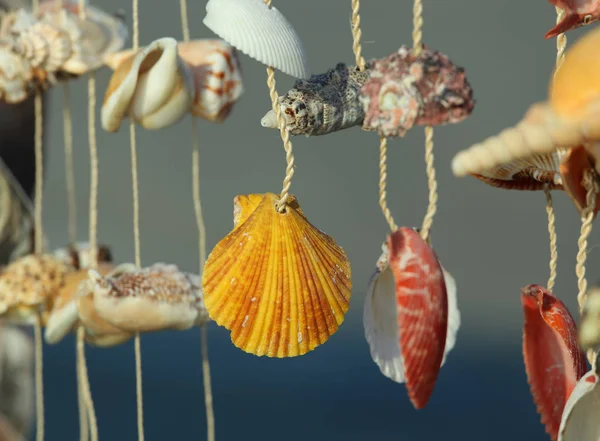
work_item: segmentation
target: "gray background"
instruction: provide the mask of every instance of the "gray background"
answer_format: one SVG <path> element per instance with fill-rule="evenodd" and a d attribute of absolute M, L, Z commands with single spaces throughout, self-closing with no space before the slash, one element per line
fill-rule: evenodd
<path fill-rule="evenodd" d="M 443 369 L 427 409 L 413 411 L 403 387 L 383 377 L 371 359 L 363 334 L 362 313 L 365 291 L 388 228 L 378 206 L 378 138 L 357 128 L 318 138 L 293 138 L 297 166 L 292 189 L 311 222 L 335 238 L 351 259 L 354 287 L 351 308 L 342 327 L 324 346 L 300 358 L 284 360 L 257 358 L 233 347 L 227 331 L 212 324 L 209 331 L 218 440 L 431 440 L 436 439 L 547 440 L 529 393 L 522 362 L 520 287 L 532 283 L 547 283 L 548 243 L 543 193 L 519 193 L 490 188 L 472 178 L 456 179 L 449 170 L 454 153 L 515 123 L 531 103 L 544 99 L 555 56 L 555 40 L 545 41 L 542 36 L 555 22 L 554 8 L 546 1 L 425 0 L 424 42 L 466 68 L 477 102 L 473 115 L 462 124 L 436 129 L 436 164 L 440 187 L 440 202 L 432 239 L 442 263 L 457 279 L 462 322 L 457 344 Z M 261 128 L 260 119 L 270 107 L 264 66 L 241 55 L 246 91 L 223 126 L 200 121 L 202 199 L 210 249 L 232 228 L 232 201 L 236 194 L 280 192 L 286 162 L 278 131 Z M 187 271 L 198 271 L 197 233 L 192 206 L 190 117 L 175 126 L 155 133 L 138 129 L 142 257 L 143 265 L 159 261 L 174 262 Z M 147 440 L 205 439 L 205 428 L 198 329 L 142 336 Z M 133 261 L 130 161 L 127 124 L 116 134 L 104 133 L 98 124 L 100 167 L 100 241 L 111 246 L 118 261 Z M 88 349 L 88 361 L 102 439 L 134 440 L 136 436 L 133 349 L 131 343 L 110 350 Z M 350 1 L 335 0 L 273 1 L 294 24 L 305 43 L 313 73 L 319 73 L 341 61 L 351 63 Z M 421 128 L 416 128 L 403 139 L 389 142 L 389 205 L 399 225 L 419 226 L 428 204 Z M 61 441 L 77 437 L 73 337 L 45 350 L 47 439 Z M 67 238 L 62 119 L 62 90 L 51 91 L 47 131 L 47 171 L 43 222 L 52 247 L 65 246 Z M 367 58 L 386 56 L 403 44 L 411 44 L 412 2 L 408 1 L 362 1 L 363 51 Z M 559 243 L 559 275 L 555 292 L 577 313 L 574 269 L 579 223 L 578 213 L 565 194 L 555 194 Z M 85 241 L 88 218 L 87 81 L 72 82 L 79 237 Z M 141 0 L 141 44 L 163 36 L 181 37 L 178 2 Z M 213 38 L 203 23 L 205 0 L 189 2 L 189 15 L 193 38 Z M 130 2 L 116 1 L 92 2 L 111 12 L 122 7 L 131 21 Z M 596 278 L 598 234 L 590 240 L 590 277 Z M 106 68 L 97 73 L 100 104 L 110 73 Z M 278 73 L 278 89 L 281 95 L 291 87 L 292 79 Z M 583 33 L 570 32 L 569 44 Z"/>

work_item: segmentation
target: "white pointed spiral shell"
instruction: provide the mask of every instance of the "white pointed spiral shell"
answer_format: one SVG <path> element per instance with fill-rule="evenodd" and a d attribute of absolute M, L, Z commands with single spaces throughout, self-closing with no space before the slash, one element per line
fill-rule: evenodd
<path fill-rule="evenodd" d="M 166 37 L 154 41 L 149 45 L 123 60 L 117 67 L 112 76 L 105 95 L 101 111 L 101 119 L 104 130 L 111 132 L 117 132 L 124 118 L 129 114 L 144 128 L 152 130 L 160 129 L 176 123 L 191 109 L 195 93 L 195 89 L 192 72 L 178 54 L 176 39 Z"/>
<path fill-rule="evenodd" d="M 210 30 L 242 52 L 260 62 L 295 78 L 306 79 L 310 78 L 310 73 L 303 44 L 295 29 L 282 13 L 275 6 L 268 7 L 263 0 L 209 0 L 206 6 L 207 13 L 203 22 Z"/>

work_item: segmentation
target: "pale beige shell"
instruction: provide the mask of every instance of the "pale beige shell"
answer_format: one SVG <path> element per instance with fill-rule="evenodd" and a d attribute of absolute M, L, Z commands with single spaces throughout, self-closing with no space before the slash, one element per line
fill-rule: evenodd
<path fill-rule="evenodd" d="M 73 51 L 70 36 L 66 31 L 46 23 L 38 22 L 31 27 L 19 35 L 14 44 L 14 51 L 27 59 L 32 67 L 36 69 L 40 69 L 49 74 L 59 71 L 64 64 L 71 56 Z"/>
<path fill-rule="evenodd" d="M 108 85 L 102 106 L 101 117 L 103 129 L 110 132 L 118 131 L 125 117 L 129 115 L 144 128 L 156 130 L 175 124 L 191 109 L 195 91 L 192 73 L 177 53 L 177 43 L 175 39 L 166 37 L 153 41 L 150 45 L 127 57 L 117 66 Z"/>
<path fill-rule="evenodd" d="M 158 263 L 146 268 L 137 269 L 131 264 L 120 265 L 104 277 L 94 270 L 89 270 L 89 280 L 93 283 L 92 288 L 95 309 L 100 317 L 117 328 L 125 332 L 148 332 L 171 329 L 183 330 L 205 323 L 207 316 L 202 295 L 199 276 L 180 272 L 177 266 Z"/>
<path fill-rule="evenodd" d="M 14 104 L 24 101 L 30 94 L 34 88 L 33 79 L 34 81 L 33 70 L 28 61 L 23 57 L 13 52 L 12 45 L 5 42 L 0 42 L 0 99 L 9 104 Z"/>
<path fill-rule="evenodd" d="M 55 344 L 62 340 L 68 333 L 72 332 L 79 321 L 79 314 L 77 302 L 77 296 L 85 283 L 88 279 L 88 272 L 84 269 L 79 269 L 66 273 L 64 283 L 61 289 L 53 296 L 49 300 L 46 305 L 46 310 L 43 316 L 44 320 L 45 332 L 44 336 L 45 340 L 48 344 Z M 103 275 L 108 273 L 113 269 L 113 265 L 108 263 L 100 263 L 98 266 L 98 272 Z"/>
<path fill-rule="evenodd" d="M 213 122 L 222 122 L 229 114 L 233 106 L 243 93 L 244 89 L 239 60 L 235 49 L 223 40 L 215 39 L 205 39 L 178 43 L 178 53 L 191 70 L 193 74 L 195 86 L 194 102 L 191 110 L 193 115 L 198 116 Z"/>
<path fill-rule="evenodd" d="M 493 186 L 502 188 L 524 190 L 541 190 L 547 185 L 552 189 L 562 188 L 563 183 L 560 171 L 560 164 L 568 149 L 560 148 L 555 151 L 548 154 L 536 155 L 526 158 L 519 159 L 493 168 L 482 172 L 475 177 Z"/>
<path fill-rule="evenodd" d="M 91 267 L 91 255 L 90 244 L 87 242 L 78 242 L 70 246 L 57 249 L 53 252 L 54 256 L 62 260 L 66 264 L 76 270 L 83 269 L 87 269 Z M 109 247 L 102 245 L 98 245 L 96 252 L 96 259 L 98 264 L 112 262 L 112 254 Z"/>
<path fill-rule="evenodd" d="M 0 275 L 0 315 L 11 321 L 26 323 L 30 323 L 34 315 L 42 312 L 50 298 L 55 295 L 65 285 L 65 275 L 69 269 L 61 260 L 51 255 L 28 255 L 12 263 L 5 268 Z"/>
<path fill-rule="evenodd" d="M 528 158 L 534 155 L 539 155 L 551 153 L 561 147 L 569 147 L 579 144 L 588 137 L 593 136 L 600 127 L 594 126 L 592 117 L 575 121 L 559 118 L 546 103 L 537 103 L 531 107 L 521 122 L 514 127 L 506 129 L 499 134 L 458 153 L 453 159 L 452 166 L 453 173 L 457 176 L 465 176 L 469 174 L 482 174 L 491 169 L 521 159 Z"/>

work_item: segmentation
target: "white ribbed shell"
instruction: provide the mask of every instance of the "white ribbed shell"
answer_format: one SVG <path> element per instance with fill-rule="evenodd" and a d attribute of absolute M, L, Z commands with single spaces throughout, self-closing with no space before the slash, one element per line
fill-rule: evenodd
<path fill-rule="evenodd" d="M 288 20 L 273 6 L 268 8 L 263 0 L 209 0 L 206 6 L 207 13 L 203 22 L 210 30 L 242 52 L 266 65 L 271 66 L 295 78 L 310 79 L 310 72 L 307 62 L 303 44 L 298 34 Z"/>

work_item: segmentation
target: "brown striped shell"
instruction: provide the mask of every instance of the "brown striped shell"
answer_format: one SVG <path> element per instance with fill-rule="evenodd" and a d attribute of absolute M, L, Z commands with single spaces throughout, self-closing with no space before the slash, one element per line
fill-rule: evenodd
<path fill-rule="evenodd" d="M 325 343 L 341 324 L 348 309 L 351 295 L 351 272 L 350 263 L 343 249 L 330 237 L 311 224 L 301 210 L 295 197 L 290 195 L 285 213 L 279 213 L 275 207 L 279 197 L 272 193 L 237 196 L 234 200 L 234 229 L 214 247 L 205 265 L 202 282 L 206 307 L 211 318 L 218 324 L 231 331 L 231 339 L 235 346 L 253 355 L 283 358 L 302 355 Z"/>
<path fill-rule="evenodd" d="M 473 174 L 474 177 L 492 186 L 505 189 L 526 190 L 541 190 L 547 185 L 552 189 L 562 189 L 562 178 L 560 174 L 560 163 L 568 150 L 561 148 L 552 153 L 541 155 L 535 155 L 528 158 L 518 159 L 508 163 L 497 166 L 489 170 L 484 171 L 479 174 Z"/>

